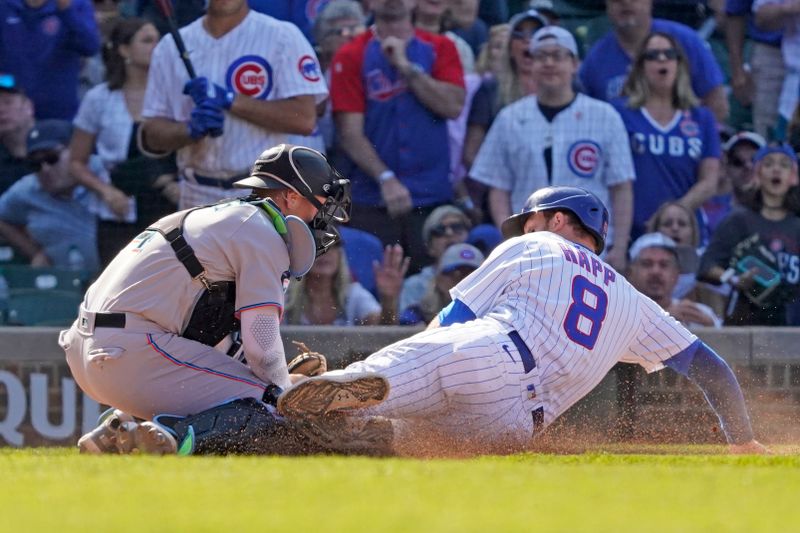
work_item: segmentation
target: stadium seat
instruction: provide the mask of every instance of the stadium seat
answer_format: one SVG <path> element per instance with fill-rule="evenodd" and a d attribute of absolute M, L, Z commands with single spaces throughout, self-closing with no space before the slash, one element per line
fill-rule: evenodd
<path fill-rule="evenodd" d="M 354 279 L 377 297 L 377 292 L 373 268 L 373 260 L 382 261 L 383 255 L 383 247 L 380 239 L 373 235 L 361 230 L 345 227 L 338 227 L 342 237 L 349 266 Z"/>
<path fill-rule="evenodd" d="M 74 321 L 78 314 L 78 309 L 83 297 L 83 293 L 75 291 L 28 289 L 10 289 L 5 312 L 5 325 L 28 326 L 68 326 Z"/>
<path fill-rule="evenodd" d="M 20 289 L 57 290 L 84 292 L 92 274 L 87 271 L 47 267 L 43 268 L 26 265 L 15 265 L 1 264 L 0 269 L 0 274 L 6 280 L 9 290 Z"/>

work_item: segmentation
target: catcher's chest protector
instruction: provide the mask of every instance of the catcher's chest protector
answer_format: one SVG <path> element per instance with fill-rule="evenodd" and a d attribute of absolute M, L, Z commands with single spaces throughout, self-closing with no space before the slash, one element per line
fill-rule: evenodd
<path fill-rule="evenodd" d="M 240 330 L 240 322 L 235 316 L 235 300 L 236 290 L 234 281 L 210 281 L 205 277 L 206 271 L 197 258 L 192 248 L 183 237 L 184 222 L 189 213 L 207 206 L 203 206 L 172 214 L 163 218 L 147 229 L 159 232 L 169 242 L 177 257 L 193 279 L 199 280 L 206 288 L 195 305 L 188 323 L 181 336 L 209 346 L 215 346 L 232 332 Z"/>

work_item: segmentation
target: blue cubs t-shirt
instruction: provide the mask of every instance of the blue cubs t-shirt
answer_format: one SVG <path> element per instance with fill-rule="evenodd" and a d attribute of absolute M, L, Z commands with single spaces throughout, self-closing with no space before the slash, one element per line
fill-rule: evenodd
<path fill-rule="evenodd" d="M 721 153 L 719 136 L 714 116 L 709 109 L 701 106 L 684 111 L 679 110 L 668 124 L 663 126 L 654 120 L 644 108 L 634 109 L 627 107 L 627 99 L 616 99 L 611 102 L 620 114 L 628 132 L 637 179 L 633 182 L 634 196 L 634 213 L 632 239 L 644 233 L 646 222 L 664 202 L 681 198 L 697 181 L 701 161 L 706 158 L 719 158 Z"/>
<path fill-rule="evenodd" d="M 614 33 L 610 31 L 590 49 L 580 69 L 579 76 L 585 91 L 589 96 L 607 101 L 619 96 L 633 61 L 621 47 Z M 723 84 L 724 77 L 720 67 L 709 49 L 694 30 L 680 23 L 659 19 L 652 20 L 651 32 L 662 32 L 674 36 L 683 48 L 689 64 L 693 90 L 698 97 L 703 98 L 714 88 Z"/>

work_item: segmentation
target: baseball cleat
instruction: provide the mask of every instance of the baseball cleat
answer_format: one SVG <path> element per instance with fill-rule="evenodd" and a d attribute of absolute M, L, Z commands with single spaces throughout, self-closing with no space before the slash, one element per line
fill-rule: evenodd
<path fill-rule="evenodd" d="M 99 454 L 107 453 L 114 454 L 129 454 L 135 452 L 160 455 L 177 453 L 177 445 L 175 439 L 166 429 L 159 425 L 149 421 L 138 422 L 131 416 L 116 409 L 113 414 L 105 419 L 102 424 L 82 437 L 78 442 L 80 453 Z"/>
<path fill-rule="evenodd" d="M 382 417 L 349 417 L 339 413 L 333 413 L 322 417 L 310 419 L 297 419 L 292 421 L 300 431 L 314 443 L 334 453 L 382 456 L 392 454 L 393 429 L 391 421 Z"/>
<path fill-rule="evenodd" d="M 368 407 L 378 404 L 385 400 L 389 392 L 389 383 L 383 376 L 373 373 L 357 373 L 359 374 L 325 375 L 309 378 L 289 388 L 280 395 L 277 402 L 277 409 L 280 414 L 286 416 L 309 416 L 318 417 L 336 411 Z"/>

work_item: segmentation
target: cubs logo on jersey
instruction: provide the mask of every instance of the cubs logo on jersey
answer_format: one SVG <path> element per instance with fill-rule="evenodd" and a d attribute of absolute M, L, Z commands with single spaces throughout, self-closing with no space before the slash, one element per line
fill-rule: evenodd
<path fill-rule="evenodd" d="M 263 100 L 267 98 L 271 91 L 273 86 L 273 70 L 270 64 L 262 57 L 254 55 L 248 55 L 240 58 L 233 62 L 228 69 L 225 77 L 228 88 L 233 90 L 238 93 L 254 98 Z"/>
<path fill-rule="evenodd" d="M 302 77 L 307 80 L 313 82 L 318 82 L 321 78 L 320 69 L 316 60 L 311 55 L 303 55 L 298 62 L 298 69 Z"/>
<path fill-rule="evenodd" d="M 572 144 L 568 151 L 567 156 L 569 167 L 577 176 L 588 179 L 594 177 L 600 166 L 602 149 L 599 144 L 593 141 L 587 140 L 579 140 Z"/>

